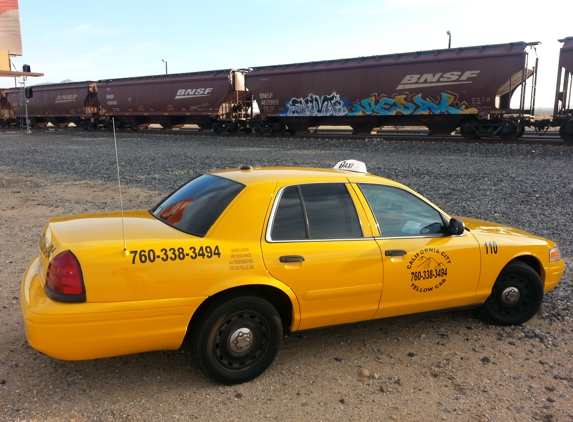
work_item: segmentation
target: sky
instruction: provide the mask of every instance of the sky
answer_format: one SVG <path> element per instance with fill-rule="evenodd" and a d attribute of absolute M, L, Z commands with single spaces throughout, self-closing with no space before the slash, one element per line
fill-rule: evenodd
<path fill-rule="evenodd" d="M 23 64 L 30 64 L 32 72 L 41 72 L 45 75 L 27 83 L 56 83 L 65 80 L 82 81 L 160 74 L 165 73 L 166 60 L 169 73 L 179 73 L 325 60 L 448 48 L 449 30 L 452 48 L 523 41 L 542 43 L 534 49 L 539 59 L 537 106 L 552 106 L 555 90 L 560 39 L 573 35 L 573 29 L 567 22 L 573 14 L 573 0 L 546 0 L 542 2 L 507 0 L 454 1 L 430 0 L 247 0 L 238 1 L 218 0 L 99 0 L 95 2 L 72 0 L 19 0 L 23 49 L 24 55 L 11 60 L 19 70 Z"/>

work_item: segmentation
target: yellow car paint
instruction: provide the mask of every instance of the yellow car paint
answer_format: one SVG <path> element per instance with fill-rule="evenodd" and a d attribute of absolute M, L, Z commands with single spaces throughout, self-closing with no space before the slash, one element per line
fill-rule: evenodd
<path fill-rule="evenodd" d="M 249 288 L 276 304 L 277 294 L 289 303 L 287 310 L 282 302 L 281 309 L 291 331 L 485 303 L 502 269 L 513 259 L 523 259 L 538 267 L 544 290 L 549 291 L 559 282 L 564 270 L 563 260 L 550 262 L 550 249 L 556 246 L 553 242 L 503 225 L 464 218 L 467 230 L 461 235 L 428 234 L 385 236 L 370 204 L 361 187 L 366 184 L 395 188 L 412 196 L 448 221 L 451 217 L 411 189 L 385 178 L 367 174 L 334 170 L 299 168 L 268 168 L 218 171 L 211 174 L 246 185 L 224 210 L 203 237 L 188 234 L 162 221 L 146 210 L 92 214 L 52 219 L 45 228 L 39 242 L 39 255 L 32 260 L 23 277 L 21 303 L 29 343 L 41 352 L 57 358 L 70 360 L 89 359 L 180 347 L 197 311 L 207 300 L 238 288 Z M 288 240 L 275 241 L 270 236 L 278 202 L 285 187 L 309 185 L 316 183 L 339 184 L 346 188 L 357 218 L 361 235 L 351 238 Z M 81 265 L 87 300 L 83 303 L 63 303 L 46 296 L 46 274 L 52 259 L 67 250 L 72 251 Z M 403 226 L 409 230 L 419 224 L 414 219 Z"/>

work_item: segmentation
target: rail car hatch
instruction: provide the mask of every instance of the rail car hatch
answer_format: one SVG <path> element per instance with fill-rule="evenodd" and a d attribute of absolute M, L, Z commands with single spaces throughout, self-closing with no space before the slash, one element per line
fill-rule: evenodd
<path fill-rule="evenodd" d="M 497 109 L 510 109 L 510 105 L 512 96 L 515 91 L 522 86 L 525 81 L 535 73 L 535 69 L 526 69 L 526 71 L 521 71 L 517 72 L 501 86 L 497 92 L 495 104 Z"/>

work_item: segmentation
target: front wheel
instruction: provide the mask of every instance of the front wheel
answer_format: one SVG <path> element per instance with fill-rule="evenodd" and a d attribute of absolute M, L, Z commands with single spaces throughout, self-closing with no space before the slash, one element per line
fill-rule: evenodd
<path fill-rule="evenodd" d="M 520 262 L 514 262 L 509 264 L 502 270 L 493 287 L 491 294 L 483 305 L 483 311 L 485 315 L 489 320 L 498 325 L 520 325 L 531 319 L 537 312 L 540 308 L 543 298 L 544 291 L 542 282 L 538 274 L 532 268 L 525 264 Z"/>
<path fill-rule="evenodd" d="M 283 330 L 280 316 L 274 307 L 264 298 L 257 296 L 240 296 L 218 301 L 202 313 L 197 321 L 193 321 L 194 327 L 191 338 L 191 351 L 196 360 L 199 367 L 206 376 L 214 381 L 226 384 L 238 384 L 254 379 L 266 370 L 274 360 L 278 353 L 282 340 Z"/>

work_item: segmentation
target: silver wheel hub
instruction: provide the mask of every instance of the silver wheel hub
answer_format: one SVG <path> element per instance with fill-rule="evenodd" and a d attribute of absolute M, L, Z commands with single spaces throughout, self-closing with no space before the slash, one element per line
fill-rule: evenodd
<path fill-rule="evenodd" d="M 240 353 L 244 352 L 251 347 L 253 340 L 253 334 L 251 330 L 247 328 L 241 328 L 234 331 L 231 335 L 229 341 L 229 345 L 231 350 L 236 353 Z"/>
<path fill-rule="evenodd" d="M 514 304 L 518 301 L 520 297 L 520 293 L 518 289 L 514 287 L 508 287 L 503 291 L 501 296 L 502 300 L 505 304 Z"/>

